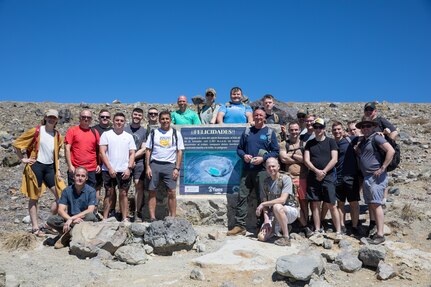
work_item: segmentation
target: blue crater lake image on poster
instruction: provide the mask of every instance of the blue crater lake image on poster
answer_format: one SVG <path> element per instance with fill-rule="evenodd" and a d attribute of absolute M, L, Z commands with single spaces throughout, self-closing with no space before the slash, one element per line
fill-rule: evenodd
<path fill-rule="evenodd" d="M 186 151 L 184 157 L 184 184 L 239 184 L 241 175 L 242 166 L 242 162 L 235 151 L 215 151 L 203 153 L 202 152 Z"/>

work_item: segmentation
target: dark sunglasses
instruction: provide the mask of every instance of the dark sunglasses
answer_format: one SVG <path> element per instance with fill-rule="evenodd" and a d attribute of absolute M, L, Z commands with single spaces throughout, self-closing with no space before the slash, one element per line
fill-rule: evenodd
<path fill-rule="evenodd" d="M 374 111 L 374 109 L 372 108 L 366 108 L 363 110 L 370 112 L 370 111 Z"/>
<path fill-rule="evenodd" d="M 360 127 L 362 128 L 369 128 L 374 127 L 370 124 L 365 124 Z"/>
<path fill-rule="evenodd" d="M 157 113 L 147 113 L 152 116 L 157 116 L 159 114 Z"/>
<path fill-rule="evenodd" d="M 306 118 L 306 115 L 300 114 L 298 114 L 297 117 L 298 119 L 302 118 Z"/>
<path fill-rule="evenodd" d="M 315 129 L 325 129 L 325 126 L 319 125 L 317 125 L 312 127 Z"/>
<path fill-rule="evenodd" d="M 110 116 L 100 116 L 101 119 L 110 119 Z"/>
<path fill-rule="evenodd" d="M 87 119 L 91 120 L 93 118 L 90 116 L 80 116 L 81 119 Z"/>

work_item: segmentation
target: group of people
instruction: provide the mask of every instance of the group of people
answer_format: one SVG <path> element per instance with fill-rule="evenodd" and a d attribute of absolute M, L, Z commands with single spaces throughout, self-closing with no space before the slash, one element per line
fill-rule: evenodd
<path fill-rule="evenodd" d="M 182 136 L 171 124 L 180 125 L 238 123 L 248 124 L 238 144 L 237 154 L 244 161 L 236 209 L 235 226 L 228 231 L 228 235 L 245 234 L 249 195 L 254 191 L 258 199 L 256 214 L 260 231 L 257 238 L 266 241 L 275 233 L 282 237 L 274 243 L 284 246 L 290 245 L 289 227 L 297 218 L 301 227 L 307 236 L 323 230 L 321 222 L 329 209 L 337 237 L 346 232 L 344 207 L 346 198 L 350 205 L 353 233 L 358 233 L 360 189 L 363 188 L 364 200 L 369 205 L 371 220 L 370 227 L 376 226 L 376 232 L 370 243 L 378 244 L 384 241 L 383 230 L 383 203 L 387 179 L 386 168 L 394 153 L 392 146 L 385 139 L 383 134 L 395 139 L 397 133 L 395 127 L 382 117 L 378 117 L 375 103 L 366 103 L 364 110 L 364 118 L 359 123 L 349 122 L 347 129 L 338 121 L 332 124 L 332 137 L 327 137 L 325 121 L 302 110 L 298 111 L 296 120 L 282 126 L 281 137 L 265 124 L 281 124 L 279 115 L 273 111 L 275 100 L 272 95 L 265 95 L 262 99 L 263 106 L 253 110 L 244 99 L 241 88 L 233 87 L 230 93 L 230 101 L 223 105 L 215 104 L 216 92 L 213 88 L 206 89 L 204 105 L 198 105 L 197 112 L 189 109 L 186 96 L 178 97 L 178 110 L 173 112 L 165 111 L 160 112 L 154 107 L 148 109 L 147 127 L 142 126 L 144 111 L 140 108 L 133 109 L 130 124 L 126 126 L 126 117 L 122 112 L 115 113 L 111 121 L 111 113 L 104 108 L 99 112 L 97 125 L 92 126 L 93 115 L 90 110 L 82 110 L 79 115 L 79 124 L 68 129 L 64 139 L 56 129 L 59 116 L 57 110 L 47 110 L 41 125 L 27 131 L 16 140 L 13 145 L 18 156 L 25 165 L 21 190 L 30 198 L 28 207 L 32 225 L 32 233 L 43 237 L 45 226 L 38 226 L 37 202 L 47 186 L 56 198 L 51 208 L 53 215 L 46 224 L 62 233 L 55 246 L 59 248 L 65 246 L 70 238 L 70 227 L 83 221 L 97 221 L 97 208 L 103 186 L 105 190 L 103 201 L 103 221 L 114 215 L 118 189 L 121 221 L 129 222 L 128 191 L 133 180 L 135 188 L 135 205 L 133 219 L 142 218 L 141 210 L 143 205 L 144 190 L 148 190 L 148 204 L 150 221 L 156 220 L 156 192 L 160 181 L 164 182 L 168 191 L 168 208 L 170 216 L 176 216 L 176 185 L 179 175 L 184 147 Z M 60 148 L 64 144 L 66 157 L 68 186 L 63 181 L 58 160 Z M 386 158 L 381 158 L 375 151 L 375 142 L 386 154 Z M 312 225 L 308 224 L 310 209 L 312 214 Z"/>

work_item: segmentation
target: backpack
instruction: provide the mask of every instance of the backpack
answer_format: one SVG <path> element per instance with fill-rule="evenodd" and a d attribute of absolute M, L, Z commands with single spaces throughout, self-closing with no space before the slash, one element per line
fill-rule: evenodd
<path fill-rule="evenodd" d="M 100 165 L 99 152 L 99 144 L 97 142 L 96 130 L 95 127 L 91 127 L 90 129 L 94 136 L 96 140 L 96 160 L 98 165 Z"/>
<path fill-rule="evenodd" d="M 399 166 L 401 159 L 401 153 L 399 145 L 392 139 L 386 135 L 385 136 L 385 140 L 392 146 L 395 151 L 395 153 L 391 161 L 387 167 L 386 170 L 389 172 L 394 170 Z M 383 162 L 386 156 L 386 152 L 379 147 L 375 139 L 375 134 L 372 139 L 372 144 L 374 151 L 378 151 L 381 157 L 381 161 Z"/>
<path fill-rule="evenodd" d="M 175 128 L 172 128 L 173 132 L 172 137 L 172 141 L 173 143 L 175 138 L 175 140 L 176 149 L 178 152 L 178 141 L 177 132 Z M 154 145 L 154 139 L 155 129 L 152 129 L 150 133 L 151 141 L 151 154 L 153 151 Z M 151 155 L 150 153 L 150 161 L 151 159 Z"/>
<path fill-rule="evenodd" d="M 300 145 L 299 149 L 301 150 L 302 154 L 304 154 L 304 143 L 301 139 L 300 141 Z M 289 151 L 290 145 L 289 140 L 286 140 L 286 146 L 285 144 L 286 152 L 287 154 Z M 297 149 L 293 149 L 295 150 L 291 150 L 295 153 Z"/>

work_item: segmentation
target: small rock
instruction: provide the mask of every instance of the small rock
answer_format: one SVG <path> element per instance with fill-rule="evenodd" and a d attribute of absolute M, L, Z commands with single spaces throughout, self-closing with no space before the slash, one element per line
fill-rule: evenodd
<path fill-rule="evenodd" d="M 111 253 L 103 249 L 100 249 L 98 252 L 97 256 L 95 258 L 102 260 L 112 260 L 114 257 Z"/>
<path fill-rule="evenodd" d="M 313 235 L 309 238 L 308 239 L 313 243 L 318 246 L 322 246 L 324 240 L 324 236 L 321 234 L 315 234 Z"/>
<path fill-rule="evenodd" d="M 22 220 L 22 223 L 28 224 L 31 223 L 31 220 L 29 215 L 25 216 Z"/>
<path fill-rule="evenodd" d="M 431 240 L 431 231 L 428 235 L 427 240 Z"/>
<path fill-rule="evenodd" d="M 308 285 L 310 287 L 331 287 L 332 285 L 328 283 L 328 282 L 323 279 L 319 279 L 321 278 L 317 279 L 311 279 Z"/>
<path fill-rule="evenodd" d="M 201 270 L 197 269 L 193 269 L 190 274 L 190 278 L 194 280 L 202 281 L 206 280 L 205 279 L 204 273 Z"/>
<path fill-rule="evenodd" d="M 305 254 L 297 254 L 286 256 L 282 256 L 277 259 L 276 264 L 276 272 L 286 277 L 296 279 L 294 280 L 306 281 L 310 280 L 310 279 L 313 274 L 321 275 L 323 271 L 324 267 L 324 260 L 320 254 L 313 252 L 309 252 Z"/>
<path fill-rule="evenodd" d="M 335 260 L 335 263 L 339 265 L 341 270 L 346 271 L 344 272 L 352 273 L 359 270 L 362 266 L 362 263 L 357 257 L 352 254 L 348 252 L 341 252 L 343 253 L 339 254 Z"/>
<path fill-rule="evenodd" d="M 105 261 L 104 264 L 107 267 L 111 269 L 118 270 L 124 270 L 128 268 L 128 267 L 127 263 L 118 261 L 108 260 L 110 261 Z"/>
<path fill-rule="evenodd" d="M 154 250 L 153 247 L 147 244 L 145 244 L 144 247 L 146 254 L 152 254 Z"/>
<path fill-rule="evenodd" d="M 197 245 L 196 243 L 196 248 L 197 252 L 201 253 L 206 251 L 206 245 L 202 243 L 198 243 Z"/>
<path fill-rule="evenodd" d="M 233 282 L 227 281 L 223 282 L 220 286 L 221 287 L 236 287 L 236 286 Z"/>
<path fill-rule="evenodd" d="M 126 264 L 136 265 L 143 264 L 147 261 L 147 257 L 144 249 L 141 247 L 130 245 L 126 245 L 128 246 L 122 246 L 116 250 L 115 254 L 115 257 L 121 261 L 128 263 Z"/>
<path fill-rule="evenodd" d="M 386 250 L 384 246 L 374 245 L 363 246 L 359 251 L 359 255 L 358 256 L 359 260 L 361 260 L 365 266 L 376 267 L 377 267 L 380 261 L 385 259 L 386 254 Z"/>
<path fill-rule="evenodd" d="M 143 236 L 147 228 L 147 225 L 144 223 L 132 223 L 130 227 L 130 230 L 134 236 Z"/>
<path fill-rule="evenodd" d="M 339 248 L 344 249 L 350 248 L 352 245 L 350 241 L 346 239 L 342 239 L 338 244 Z"/>
<path fill-rule="evenodd" d="M 208 238 L 212 240 L 218 240 L 224 238 L 226 236 L 226 232 L 216 231 L 208 233 Z"/>
<path fill-rule="evenodd" d="M 395 187 L 391 188 L 390 188 L 388 192 L 390 192 L 388 193 L 396 196 L 399 196 L 400 192 L 400 189 Z"/>
<path fill-rule="evenodd" d="M 112 104 L 121 104 L 121 100 L 120 102 L 117 98 L 116 100 L 112 101 Z"/>
<path fill-rule="evenodd" d="M 326 249 L 332 249 L 333 245 L 333 241 L 328 239 L 324 239 L 323 244 L 323 248 Z"/>
<path fill-rule="evenodd" d="M 394 269 L 391 265 L 387 264 L 383 261 L 380 261 L 377 267 L 377 278 L 381 280 L 387 280 L 392 278 L 396 276 L 396 273 Z"/>
<path fill-rule="evenodd" d="M 2 287 L 6 286 L 6 271 L 0 268 L 0 287 Z"/>

